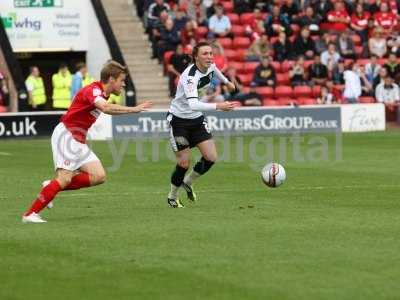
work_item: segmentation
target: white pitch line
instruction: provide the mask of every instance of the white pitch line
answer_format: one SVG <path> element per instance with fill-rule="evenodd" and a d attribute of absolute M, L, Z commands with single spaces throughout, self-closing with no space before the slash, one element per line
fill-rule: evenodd
<path fill-rule="evenodd" d="M 366 186 L 358 185 L 350 185 L 346 186 L 324 186 L 306 187 L 282 188 L 282 190 L 288 190 L 292 191 L 301 190 L 311 190 L 309 191 L 316 190 L 314 191 L 321 190 L 332 190 L 355 189 L 366 189 Z M 102 193 L 101 196 L 130 196 L 135 193 L 148 194 L 160 195 L 169 193 L 167 191 L 131 191 L 133 192 L 115 193 Z M 268 190 L 254 190 L 244 189 L 238 190 L 228 189 L 222 190 L 224 189 L 206 189 L 202 190 L 196 190 L 196 192 L 200 192 L 204 193 L 211 192 L 216 193 L 220 192 L 227 193 L 232 192 L 237 193 L 244 192 L 242 193 L 253 192 L 263 192 Z M 91 193 L 63 193 L 59 195 L 61 195 L 64 197 L 89 196 L 94 194 Z M 375 189 L 384 188 L 400 188 L 400 185 L 379 185 L 372 187 Z"/>
<path fill-rule="evenodd" d="M 5 156 L 12 156 L 12 154 L 7 152 L 0 152 L 0 155 Z"/>

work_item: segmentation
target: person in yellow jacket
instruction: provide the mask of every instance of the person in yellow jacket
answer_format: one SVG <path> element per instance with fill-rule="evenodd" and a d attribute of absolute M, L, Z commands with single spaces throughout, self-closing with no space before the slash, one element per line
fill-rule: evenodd
<path fill-rule="evenodd" d="M 71 103 L 71 90 L 70 92 L 72 82 L 72 78 L 71 74 L 68 69 L 67 65 L 63 63 L 60 65 L 58 73 L 53 74 L 52 78 L 53 90 L 53 108 L 56 109 L 64 110 L 68 109 Z"/>
<path fill-rule="evenodd" d="M 30 74 L 27 78 L 25 82 L 26 87 L 28 92 L 28 102 L 32 109 L 33 110 L 44 110 L 45 104 L 47 100 L 45 89 L 42 77 L 40 76 L 40 72 L 38 66 L 31 66 L 30 69 Z"/>

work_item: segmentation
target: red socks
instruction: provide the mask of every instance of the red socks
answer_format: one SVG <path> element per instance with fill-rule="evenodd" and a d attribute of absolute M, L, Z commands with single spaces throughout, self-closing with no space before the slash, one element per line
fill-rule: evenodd
<path fill-rule="evenodd" d="M 84 172 L 80 172 L 79 174 L 75 175 L 72 179 L 70 183 L 64 190 L 74 190 L 86 187 L 90 187 L 90 178 L 88 173 Z"/>
<path fill-rule="evenodd" d="M 39 194 L 38 197 L 33 203 L 31 207 L 25 214 L 25 217 L 33 212 L 38 213 L 45 207 L 46 207 L 48 203 L 52 201 L 57 194 L 57 193 L 61 191 L 61 189 L 60 185 L 57 180 L 52 180 L 49 184 L 44 187 L 43 188 Z"/>

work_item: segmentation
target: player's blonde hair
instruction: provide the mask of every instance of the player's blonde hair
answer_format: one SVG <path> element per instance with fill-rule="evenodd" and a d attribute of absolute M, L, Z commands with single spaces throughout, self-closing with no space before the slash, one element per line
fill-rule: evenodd
<path fill-rule="evenodd" d="M 110 77 L 117 78 L 122 74 L 127 74 L 127 68 L 116 61 L 110 60 L 103 67 L 101 71 L 100 78 L 101 82 L 106 83 L 107 83 L 110 78 Z"/>

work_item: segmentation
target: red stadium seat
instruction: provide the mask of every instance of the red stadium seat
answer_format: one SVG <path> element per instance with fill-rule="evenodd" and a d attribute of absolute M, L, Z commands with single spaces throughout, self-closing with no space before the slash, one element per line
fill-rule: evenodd
<path fill-rule="evenodd" d="M 284 106 L 298 104 L 298 101 L 294 99 L 286 97 L 284 98 L 278 98 L 279 105 Z"/>
<path fill-rule="evenodd" d="M 373 103 L 377 102 L 375 100 L 375 98 L 371 97 L 360 97 L 359 99 L 359 103 Z"/>
<path fill-rule="evenodd" d="M 249 38 L 245 37 L 235 37 L 233 40 L 233 47 L 236 49 L 248 49 L 251 43 Z"/>
<path fill-rule="evenodd" d="M 239 77 L 241 81 L 244 86 L 249 86 L 252 81 L 253 77 L 253 74 L 239 74 L 238 77 Z"/>
<path fill-rule="evenodd" d="M 238 74 L 244 73 L 244 64 L 240 62 L 230 62 L 229 61 L 228 66 L 234 68 L 236 70 Z"/>
<path fill-rule="evenodd" d="M 370 59 L 358 59 L 357 62 L 358 65 L 363 66 L 364 66 L 370 62 Z"/>
<path fill-rule="evenodd" d="M 229 60 L 227 61 L 236 61 L 237 59 L 236 60 L 237 55 L 237 51 L 230 49 L 224 49 L 224 53 L 225 57 Z"/>
<path fill-rule="evenodd" d="M 275 98 L 292 98 L 293 96 L 293 90 L 291 86 L 277 86 L 275 89 Z"/>
<path fill-rule="evenodd" d="M 247 74 L 254 74 L 254 70 L 261 64 L 258 62 L 245 62 L 244 65 L 244 72 Z"/>
<path fill-rule="evenodd" d="M 364 49 L 364 47 L 362 46 L 356 46 L 354 47 L 355 51 L 356 57 L 361 57 L 363 53 Z"/>
<path fill-rule="evenodd" d="M 244 36 L 246 35 L 245 28 L 243 25 L 233 25 L 231 31 L 235 37 Z"/>
<path fill-rule="evenodd" d="M 312 91 L 311 87 L 307 86 L 295 86 L 293 89 L 295 99 L 296 98 L 307 98 L 312 97 Z"/>
<path fill-rule="evenodd" d="M 274 97 L 274 89 L 271 87 L 256 87 L 256 93 L 257 93 L 263 97 L 261 98 L 265 98 L 270 99 Z"/>
<path fill-rule="evenodd" d="M 234 13 L 228 13 L 226 14 L 230 21 L 232 25 L 236 25 L 240 24 L 240 18 L 238 14 Z"/>
<path fill-rule="evenodd" d="M 244 13 L 240 15 L 240 20 L 241 24 L 246 25 L 248 25 L 252 23 L 255 18 L 253 13 Z"/>
<path fill-rule="evenodd" d="M 200 26 L 198 27 L 197 27 L 195 32 L 196 38 L 197 40 L 201 40 L 201 39 L 205 38 L 208 32 L 208 28 L 204 26 Z"/>
<path fill-rule="evenodd" d="M 281 67 L 281 71 L 284 73 L 288 72 L 292 67 L 294 63 L 294 61 L 293 61 L 286 60 L 282 62 Z"/>
<path fill-rule="evenodd" d="M 263 102 L 263 106 L 279 106 L 279 102 L 275 99 L 264 99 Z"/>
<path fill-rule="evenodd" d="M 280 73 L 281 71 L 281 63 L 278 61 L 271 61 L 270 63 L 271 65 L 274 69 L 276 73 Z"/>
<path fill-rule="evenodd" d="M 277 85 L 290 85 L 290 80 L 289 73 L 287 72 L 285 73 L 277 73 L 276 76 Z"/>
<path fill-rule="evenodd" d="M 306 60 L 304 63 L 304 67 L 307 69 L 315 62 L 312 60 Z"/>
<path fill-rule="evenodd" d="M 217 38 L 218 43 L 225 49 L 232 49 L 232 40 L 229 38 Z"/>
<path fill-rule="evenodd" d="M 224 11 L 226 14 L 231 13 L 232 13 L 234 9 L 234 5 L 233 4 L 230 0 L 229 2 L 221 2 L 220 4 L 223 6 L 224 10 Z"/>
<path fill-rule="evenodd" d="M 167 67 L 170 62 L 171 58 L 174 53 L 174 51 L 167 51 L 164 53 L 163 60 L 163 66 L 164 72 L 166 75 L 167 71 Z"/>
<path fill-rule="evenodd" d="M 235 107 L 239 107 L 243 105 L 242 104 L 240 101 L 229 101 L 233 104 L 234 104 Z"/>
<path fill-rule="evenodd" d="M 5 106 L 1 106 L 0 104 L 0 113 L 4 113 L 8 111 L 6 107 Z"/>
<path fill-rule="evenodd" d="M 305 105 L 314 105 L 318 104 L 317 101 L 317 99 L 313 98 L 300 98 L 299 100 L 300 104 Z"/>
<path fill-rule="evenodd" d="M 320 97 L 321 93 L 321 86 L 317 85 L 312 88 L 313 94 L 312 92 L 313 96 L 314 97 L 316 98 Z"/>

